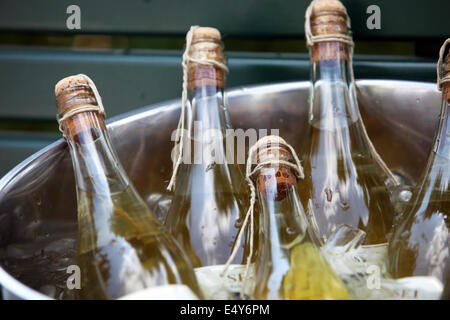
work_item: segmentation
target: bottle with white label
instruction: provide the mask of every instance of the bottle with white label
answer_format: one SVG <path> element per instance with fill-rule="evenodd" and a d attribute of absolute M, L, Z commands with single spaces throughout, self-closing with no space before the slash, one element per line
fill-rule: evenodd
<path fill-rule="evenodd" d="M 306 178 L 298 185 L 300 197 L 309 217 L 314 217 L 321 243 L 325 243 L 329 235 L 340 225 L 345 224 L 359 228 L 366 233 L 365 244 L 379 244 L 387 242 L 387 235 L 392 227 L 394 212 L 383 178 L 393 176 L 376 153 L 367 135 L 359 111 L 355 91 L 355 83 L 351 66 L 353 52 L 347 13 L 341 2 L 337 0 L 314 0 L 309 8 L 309 17 L 305 29 L 310 31 L 308 42 L 310 50 L 312 82 L 309 103 L 309 113 L 307 134 L 298 138 L 305 142 L 300 153 Z"/>

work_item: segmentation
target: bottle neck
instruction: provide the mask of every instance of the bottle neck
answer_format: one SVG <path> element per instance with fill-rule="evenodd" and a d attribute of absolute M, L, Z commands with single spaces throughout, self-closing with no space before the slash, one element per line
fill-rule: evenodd
<path fill-rule="evenodd" d="M 229 118 L 228 112 L 225 106 L 224 96 L 225 80 L 225 71 L 218 66 L 207 64 L 210 61 L 214 61 L 218 64 L 225 65 L 226 61 L 223 51 L 223 44 L 219 41 L 195 40 L 192 44 L 190 51 L 190 56 L 195 60 L 189 63 L 187 84 L 188 88 L 189 107 L 186 115 L 190 136 L 199 141 L 203 138 L 210 139 L 206 134 L 215 131 L 219 134 L 224 135 L 227 128 L 231 128 Z M 205 60 L 205 64 L 201 62 Z"/>
<path fill-rule="evenodd" d="M 129 185 L 128 179 L 111 145 L 110 139 L 103 118 L 96 112 L 85 112 L 75 115 L 67 120 L 64 126 L 65 135 L 69 146 L 75 173 L 77 188 L 89 194 L 108 196 L 115 193 L 122 191 Z"/>
<path fill-rule="evenodd" d="M 230 121 L 229 113 L 226 107 L 224 89 L 214 85 L 201 85 L 190 89 L 188 93 L 189 99 L 187 117 L 190 132 L 192 137 L 210 130 L 216 130 L 225 135 L 227 129 L 231 129 L 232 127 Z M 196 124 L 198 128 L 195 127 Z"/>
<path fill-rule="evenodd" d="M 262 245 L 265 250 L 266 254 L 270 252 L 270 259 L 275 263 L 284 257 L 286 258 L 290 248 L 294 245 L 306 241 L 312 241 L 312 239 L 304 211 L 297 193 L 295 175 L 290 168 L 282 166 L 261 169 L 260 174 L 257 180 L 257 187 L 260 206 L 262 211 L 261 230 L 264 234 L 260 239 Z"/>
<path fill-rule="evenodd" d="M 186 107 L 185 120 L 187 130 L 188 138 L 191 142 L 186 144 L 184 159 L 187 157 L 195 164 L 203 163 L 207 165 L 213 162 L 216 164 L 223 164 L 230 162 L 231 158 L 226 157 L 234 157 L 233 152 L 227 154 L 226 150 L 227 146 L 226 139 L 232 132 L 232 128 L 228 111 L 226 105 L 225 96 L 223 87 L 212 84 L 210 78 L 207 85 L 198 85 L 189 89 L 188 93 L 189 101 Z"/>
<path fill-rule="evenodd" d="M 346 127 L 355 122 L 360 118 L 356 99 L 355 88 L 351 66 L 349 60 L 349 50 L 348 46 L 337 42 L 325 42 L 314 45 L 311 55 L 311 85 L 309 119 L 309 123 L 316 128 L 333 131 L 342 127 Z"/>

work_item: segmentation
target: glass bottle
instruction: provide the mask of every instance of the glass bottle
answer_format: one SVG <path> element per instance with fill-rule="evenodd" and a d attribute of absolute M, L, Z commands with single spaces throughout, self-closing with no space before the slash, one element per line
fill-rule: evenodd
<path fill-rule="evenodd" d="M 243 199 L 248 198 L 244 178 L 236 160 L 229 155 L 236 156 L 233 137 L 224 93 L 225 83 L 225 70 L 217 66 L 201 62 L 207 60 L 212 60 L 225 65 L 225 59 L 220 32 L 213 28 L 198 27 L 194 30 L 189 55 L 193 60 L 188 65 L 188 101 L 186 106 L 185 119 L 187 126 L 186 134 L 184 138 L 183 161 L 178 172 L 172 203 L 167 216 L 166 225 L 181 245 L 195 267 L 217 266 L 225 264 L 230 256 L 237 234 L 242 223 L 245 205 Z M 233 263 L 240 265 L 244 263 L 243 245 L 241 245 Z"/>
<path fill-rule="evenodd" d="M 390 172 L 379 160 L 367 135 L 359 111 L 355 91 L 355 85 L 351 65 L 351 56 L 353 52 L 350 44 L 337 41 L 335 35 L 345 37 L 351 42 L 347 21 L 348 17 L 344 6 L 338 0 L 314 0 L 311 6 L 310 27 L 312 36 L 321 38 L 331 36 L 330 40 L 313 43 L 310 48 L 311 68 L 311 84 L 310 93 L 308 127 L 306 136 L 298 137 L 305 141 L 301 154 L 306 179 L 299 184 L 299 192 L 302 202 L 310 217 L 315 217 L 320 240 L 324 243 L 329 235 L 340 225 L 345 224 L 359 228 L 367 234 L 364 244 L 369 245 L 386 243 L 388 234 L 392 226 L 394 211 L 383 178 L 393 176 Z"/>
<path fill-rule="evenodd" d="M 263 164 L 261 168 L 254 173 L 253 179 L 256 183 L 257 196 L 261 213 L 259 232 L 259 250 L 255 264 L 254 288 L 253 299 L 290 299 L 295 300 L 314 299 L 350 299 L 345 286 L 332 269 L 321 253 L 308 222 L 297 192 L 297 172 L 291 167 L 275 161 L 279 160 L 294 163 L 292 152 L 286 147 L 284 140 L 268 140 L 264 143 L 260 143 L 256 159 L 256 165 Z"/>
<path fill-rule="evenodd" d="M 134 188 L 122 167 L 112 146 L 100 107 L 101 100 L 91 80 L 86 75 L 78 75 L 65 78 L 56 85 L 55 91 L 60 125 L 70 149 L 76 181 L 76 188 L 78 204 L 78 251 L 77 264 L 81 272 L 81 287 L 79 291 L 79 299 L 115 299 L 137 291 L 152 287 L 173 284 L 185 284 L 195 293 L 200 296 L 198 285 L 190 262 L 175 241 L 149 210 Z"/>
<path fill-rule="evenodd" d="M 450 279 L 450 144 L 450 117 L 449 113 L 450 93 L 450 83 L 445 82 L 442 89 L 442 100 L 440 118 L 432 149 L 419 182 L 413 192 L 412 200 L 407 204 L 401 221 L 395 229 L 389 245 L 389 270 L 394 277 L 421 276 L 427 275 L 436 277 L 445 285 Z M 439 72 L 449 75 L 450 69 L 450 54 L 446 58 L 445 69 Z"/>

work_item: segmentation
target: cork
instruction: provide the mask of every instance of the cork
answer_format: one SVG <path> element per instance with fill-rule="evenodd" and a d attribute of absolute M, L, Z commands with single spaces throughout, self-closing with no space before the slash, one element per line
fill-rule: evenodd
<path fill-rule="evenodd" d="M 226 59 L 223 50 L 223 45 L 220 32 L 216 28 L 206 27 L 199 27 L 194 30 L 190 54 L 191 58 L 201 60 L 203 59 L 214 60 L 221 63 L 226 63 Z M 188 88 L 192 89 L 203 86 L 211 86 L 221 88 L 225 88 L 225 72 L 220 68 L 216 66 L 199 64 L 191 61 L 188 73 Z"/>
<path fill-rule="evenodd" d="M 338 0 L 315 0 L 313 4 L 312 11 L 312 16 L 317 15 L 326 14 L 330 12 L 333 13 L 340 13 L 345 16 L 346 12 L 346 10 L 343 4 Z"/>
<path fill-rule="evenodd" d="M 272 197 L 277 201 L 283 200 L 287 195 L 293 186 L 295 186 L 297 182 L 297 177 L 295 171 L 291 167 L 281 164 L 268 164 L 265 168 L 261 169 L 256 177 L 256 183 L 258 191 Z M 282 138 L 275 136 L 267 136 L 257 141 L 258 150 L 256 159 L 258 164 L 268 161 L 275 161 L 282 160 L 290 162 L 294 162 L 294 158 L 286 143 Z M 272 168 L 272 170 L 268 170 L 267 168 Z"/>
<path fill-rule="evenodd" d="M 344 6 L 339 0 L 315 0 L 312 4 L 310 21 L 311 27 L 311 32 L 314 36 L 323 35 L 342 34 L 346 35 L 351 30 L 348 30 L 347 23 L 348 16 Z M 332 41 L 328 42 L 322 42 L 314 44 L 311 58 L 312 62 L 317 62 L 321 60 L 330 60 L 343 59 L 348 60 L 349 56 L 348 49 L 348 45 L 337 41 Z"/>
<path fill-rule="evenodd" d="M 55 86 L 55 96 L 58 97 L 61 92 L 66 89 L 70 87 L 75 87 L 79 85 L 85 85 L 89 86 L 89 82 L 87 80 L 84 75 L 80 74 L 76 75 L 70 76 L 64 78 L 58 82 Z"/>
<path fill-rule="evenodd" d="M 55 92 L 58 115 L 58 119 L 63 119 L 61 128 L 64 128 L 66 138 L 75 138 L 81 131 L 85 131 L 87 129 L 104 129 L 104 124 L 103 117 L 98 117 L 99 111 L 84 111 L 65 118 L 63 118 L 65 114 L 77 107 L 87 105 L 98 106 L 97 100 L 89 82 L 86 76 L 80 74 L 67 77 L 59 81 L 55 86 Z"/>
<path fill-rule="evenodd" d="M 213 40 L 220 41 L 221 39 L 221 34 L 219 30 L 215 28 L 209 27 L 199 27 L 194 30 L 193 36 L 193 40 L 194 42 L 200 40 Z"/>
<path fill-rule="evenodd" d="M 84 104 L 98 105 L 95 95 L 88 81 L 84 75 L 79 74 L 79 75 L 70 76 L 63 79 L 58 82 L 55 86 L 55 92 L 58 114 L 60 118 L 66 113 L 75 107 Z"/>

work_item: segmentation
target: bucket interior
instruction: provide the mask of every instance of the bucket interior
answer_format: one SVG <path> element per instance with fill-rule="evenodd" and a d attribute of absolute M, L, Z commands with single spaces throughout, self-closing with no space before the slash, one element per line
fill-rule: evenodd
<path fill-rule="evenodd" d="M 38 291 L 53 298 L 72 299 L 71 293 L 64 288 L 68 275 L 66 271 L 67 266 L 75 263 L 77 228 L 77 210 L 74 175 L 68 145 L 61 139 L 25 160 L 0 180 L 0 268 L 0 283 L 3 287 L 5 297 L 29 299 Z M 430 150 L 440 111 L 440 95 L 434 84 L 402 81 L 360 80 L 357 84 L 359 107 L 370 138 L 378 152 L 392 170 L 411 183 L 415 183 L 421 173 Z M 173 101 L 136 110 L 110 120 L 108 126 L 113 144 L 126 172 L 143 198 L 149 202 L 155 195 L 167 193 L 166 188 L 171 175 L 172 165 L 170 157 L 173 146 L 171 135 L 177 124 L 180 112 L 180 101 Z M 279 129 L 279 134 L 298 151 L 301 147 L 308 113 L 309 82 L 293 82 L 232 89 L 228 91 L 229 108 L 233 127 L 237 129 L 269 129 Z"/>

